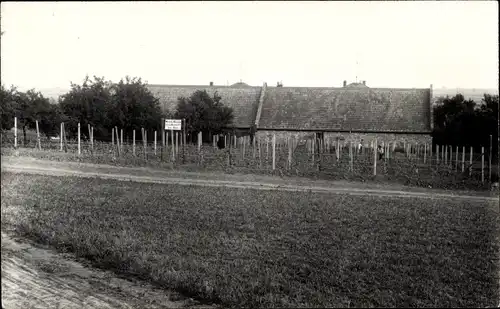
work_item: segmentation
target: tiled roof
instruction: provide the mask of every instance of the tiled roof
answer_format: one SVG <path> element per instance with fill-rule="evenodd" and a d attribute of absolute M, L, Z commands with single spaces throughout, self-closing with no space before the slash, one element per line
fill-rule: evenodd
<path fill-rule="evenodd" d="M 307 130 L 311 129 L 324 130 L 344 130 L 410 132 L 430 132 L 430 89 L 393 89 L 371 88 L 317 88 L 287 87 L 279 88 L 267 88 L 265 96 L 259 125 L 259 129 L 282 129 Z"/>
<path fill-rule="evenodd" d="M 216 92 L 222 97 L 221 101 L 226 106 L 233 108 L 233 126 L 237 128 L 246 128 L 251 126 L 254 122 L 261 89 L 261 87 L 254 87 L 246 85 L 245 87 L 225 86 L 206 86 L 178 85 L 147 85 L 148 89 L 159 99 L 162 109 L 173 112 L 176 110 L 179 97 L 188 97 L 197 90 L 206 90 L 211 96 Z"/>

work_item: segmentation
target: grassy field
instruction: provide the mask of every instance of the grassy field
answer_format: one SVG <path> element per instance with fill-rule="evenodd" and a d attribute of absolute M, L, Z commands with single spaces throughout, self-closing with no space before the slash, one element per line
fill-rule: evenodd
<path fill-rule="evenodd" d="M 498 296 L 498 234 L 500 223 L 497 205 L 455 201 L 341 196 L 219 188 L 173 186 L 66 177 L 55 177 L 2 173 L 2 226 L 14 227 L 18 233 L 62 250 L 69 250 L 101 267 L 112 269 L 119 273 L 137 276 L 166 288 L 173 288 L 190 296 L 230 307 L 431 307 L 475 307 L 494 306 Z"/>

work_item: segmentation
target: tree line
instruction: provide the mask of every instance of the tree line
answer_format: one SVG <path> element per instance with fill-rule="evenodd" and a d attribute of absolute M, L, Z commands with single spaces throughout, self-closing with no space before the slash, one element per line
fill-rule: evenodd
<path fill-rule="evenodd" d="M 17 117 L 17 127 L 22 130 L 25 144 L 27 130 L 35 130 L 38 121 L 40 133 L 47 137 L 59 135 L 61 122 L 65 123 L 66 134 L 70 138 L 75 137 L 80 123 L 82 139 L 89 139 L 88 125 L 92 126 L 94 139 L 106 141 L 111 140 L 111 129 L 115 127 L 123 130 L 126 136 L 131 137 L 133 130 L 139 131 L 143 128 L 161 130 L 162 118 L 186 119 L 186 132 L 191 136 L 196 136 L 199 131 L 215 134 L 221 133 L 223 128 L 229 126 L 234 118 L 232 109 L 222 104 L 221 98 L 217 93 L 211 96 L 205 91 L 196 91 L 188 97 L 179 97 L 176 112 L 161 109 L 159 99 L 152 94 L 141 79 L 127 77 L 116 83 L 94 76 L 93 80 L 87 76 L 81 85 L 72 83 L 71 88 L 67 93 L 61 96 L 56 104 L 51 104 L 49 99 L 33 89 L 23 92 L 12 86 L 8 89 L 2 83 L 0 92 L 1 112 L 1 120 L 0 127 L 2 131 L 9 130 L 14 127 L 14 117 Z M 139 133 L 136 138 L 140 139 Z"/>
<path fill-rule="evenodd" d="M 486 156 L 489 154 L 490 138 L 491 134 L 492 160 L 497 161 L 498 157 L 499 104 L 499 95 L 484 94 L 483 98 L 481 102 L 476 102 L 470 99 L 466 100 L 462 94 L 458 94 L 452 97 L 439 97 L 433 109 L 434 123 L 434 128 L 432 134 L 433 140 L 433 144 L 459 146 L 474 147 L 475 151 L 479 152 L 481 147 L 485 147 Z"/>

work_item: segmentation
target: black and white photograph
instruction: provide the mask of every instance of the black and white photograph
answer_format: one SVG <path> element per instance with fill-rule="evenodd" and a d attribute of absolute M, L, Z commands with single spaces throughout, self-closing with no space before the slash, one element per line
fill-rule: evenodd
<path fill-rule="evenodd" d="M 500 308 L 499 91 L 499 2 L 495 1 L 22 1 L 2 1 L 0 10 L 1 36 L 0 144 L 1 148 L 1 309 L 285 308 Z"/>

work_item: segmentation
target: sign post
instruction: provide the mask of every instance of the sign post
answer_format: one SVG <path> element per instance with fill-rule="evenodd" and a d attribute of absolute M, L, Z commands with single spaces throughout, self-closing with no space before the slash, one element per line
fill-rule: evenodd
<path fill-rule="evenodd" d="M 181 131 L 182 127 L 182 120 L 180 119 L 165 119 L 164 122 L 164 131 L 169 130 L 171 131 L 172 141 L 172 158 L 173 162 L 175 160 L 174 147 L 174 136 L 173 131 Z"/>

